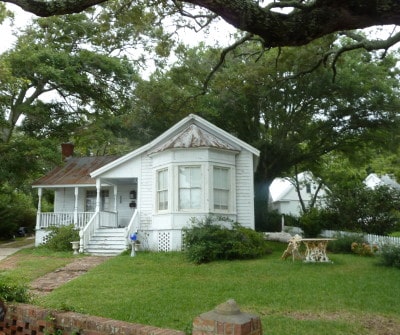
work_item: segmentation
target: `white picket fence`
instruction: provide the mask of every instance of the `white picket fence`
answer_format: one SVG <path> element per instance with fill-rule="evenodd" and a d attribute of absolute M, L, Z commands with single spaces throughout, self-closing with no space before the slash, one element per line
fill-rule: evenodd
<path fill-rule="evenodd" d="M 381 247 L 384 245 L 393 245 L 400 246 L 400 237 L 396 237 L 377 235 L 369 234 L 365 234 L 364 237 L 365 241 L 370 244 L 375 244 Z M 358 236 L 361 234 L 359 233 L 347 232 L 343 231 L 327 230 L 323 230 L 321 233 L 322 236 L 328 238 L 333 238 L 338 236 L 353 235 Z M 294 233 L 302 234 L 302 230 L 297 227 L 291 227 L 285 226 L 285 230 L 290 232 L 293 236 Z"/>
<path fill-rule="evenodd" d="M 382 236 L 378 235 L 368 234 L 369 235 L 365 235 L 365 238 L 368 243 L 372 245 L 376 244 L 376 245 L 380 246 L 387 245 L 395 245 L 400 246 L 400 237 Z"/>

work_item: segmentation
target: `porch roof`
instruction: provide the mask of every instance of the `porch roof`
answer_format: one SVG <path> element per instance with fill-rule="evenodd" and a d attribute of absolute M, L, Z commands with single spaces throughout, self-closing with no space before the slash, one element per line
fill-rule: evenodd
<path fill-rule="evenodd" d="M 90 173 L 106 165 L 120 157 L 121 156 L 94 156 L 92 157 L 74 157 L 68 158 L 64 164 L 55 168 L 44 176 L 33 183 L 32 187 L 55 187 L 60 186 L 95 185 L 96 181 L 90 177 Z"/>

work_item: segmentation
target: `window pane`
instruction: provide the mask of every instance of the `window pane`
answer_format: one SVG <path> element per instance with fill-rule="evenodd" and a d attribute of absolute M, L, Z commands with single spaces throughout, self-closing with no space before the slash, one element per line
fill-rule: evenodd
<path fill-rule="evenodd" d="M 179 209 L 188 209 L 201 208 L 201 197 L 202 191 L 201 187 L 202 183 L 201 176 L 201 168 L 198 166 L 193 166 L 189 167 L 179 167 Z"/>
<path fill-rule="evenodd" d="M 230 170 L 227 168 L 218 167 L 214 167 L 213 169 L 214 199 L 214 209 L 227 210 L 229 209 L 229 199 L 230 189 L 229 174 Z"/>
<path fill-rule="evenodd" d="M 201 187 L 201 172 L 199 167 L 192 167 L 191 169 L 190 167 L 191 173 L 191 187 Z"/>
<path fill-rule="evenodd" d="M 179 193 L 179 207 L 182 209 L 187 209 L 191 208 L 190 205 L 190 190 L 188 189 L 181 189 Z"/>
<path fill-rule="evenodd" d="M 199 189 L 192 189 L 191 192 L 191 208 L 195 208 L 197 209 L 201 207 L 201 190 Z"/>
<path fill-rule="evenodd" d="M 167 210 L 168 208 L 168 171 L 169 170 L 165 169 L 157 172 L 157 200 L 158 210 Z"/>
<path fill-rule="evenodd" d="M 190 169 L 185 167 L 179 167 L 179 187 L 183 187 L 186 188 L 190 187 Z"/>
<path fill-rule="evenodd" d="M 94 212 L 95 210 L 96 205 L 97 191 L 86 191 L 86 209 L 84 209 L 88 212 Z"/>

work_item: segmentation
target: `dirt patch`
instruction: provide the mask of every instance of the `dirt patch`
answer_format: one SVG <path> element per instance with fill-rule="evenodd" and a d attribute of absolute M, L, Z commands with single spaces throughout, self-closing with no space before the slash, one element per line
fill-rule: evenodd
<path fill-rule="evenodd" d="M 28 255 L 24 255 L 17 254 L 9 256 L 3 260 L 0 261 L 0 270 L 10 270 L 16 268 L 20 262 L 29 259 L 30 256 Z M 41 256 L 35 256 L 35 258 L 39 258 Z"/>
<path fill-rule="evenodd" d="M 336 312 L 330 313 L 313 313 L 309 312 L 305 313 L 301 312 L 290 312 L 285 315 L 296 320 L 315 320 L 338 321 L 343 321 L 351 323 L 356 323 L 360 324 L 363 328 L 363 334 L 378 335 L 400 335 L 400 320 L 395 320 L 391 318 L 383 316 L 366 314 L 361 316 L 356 314 Z"/>

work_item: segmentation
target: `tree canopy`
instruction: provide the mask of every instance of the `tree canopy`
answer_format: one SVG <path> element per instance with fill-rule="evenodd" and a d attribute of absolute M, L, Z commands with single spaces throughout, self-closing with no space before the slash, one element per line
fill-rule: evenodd
<path fill-rule="evenodd" d="M 325 157 L 334 151 L 367 162 L 370 156 L 362 156 L 366 148 L 386 148 L 393 144 L 393 134 L 398 133 L 399 126 L 398 111 L 400 107 L 398 96 L 398 71 L 395 58 L 392 54 L 382 60 L 365 51 L 356 50 L 345 55 L 337 65 L 337 79 L 333 81 L 329 70 L 321 68 L 301 76 L 295 75 L 301 68 L 309 67 L 313 60 L 310 56 L 321 48 L 328 48 L 334 40 L 326 38 L 303 47 L 283 48 L 278 56 L 278 51 L 266 53 L 259 58 L 251 45 L 243 45 L 234 51 L 210 84 L 207 95 L 201 95 L 201 84 L 218 55 L 220 50 L 199 47 L 183 51 L 177 63 L 166 73 L 156 73 L 147 81 L 139 83 L 135 92 L 137 101 L 132 118 L 132 124 L 137 130 L 137 135 L 150 140 L 192 110 L 245 141 L 260 149 L 261 155 L 256 176 L 256 201 L 262 206 L 268 204 L 268 187 L 274 178 L 294 174 L 296 167 L 299 171 L 312 170 L 317 175 Z M 265 219 L 261 212 L 259 222 Z M 198 94 L 197 100 L 192 98 Z"/>
<path fill-rule="evenodd" d="M 338 32 L 348 35 L 352 40 L 351 48 L 380 49 L 386 49 L 400 40 L 400 32 L 383 41 L 369 41 L 359 34 L 346 34 L 350 31 L 380 25 L 398 25 L 400 21 L 400 3 L 396 0 L 385 0 L 381 1 L 369 0 L 349 0 L 345 1 L 329 0 L 284 0 L 270 1 L 248 0 L 233 1 L 229 0 L 192 0 L 167 2 L 162 0 L 155 1 L 143 0 L 137 0 L 130 2 L 135 5 L 143 4 L 155 11 L 160 8 L 170 11 L 171 7 L 183 16 L 196 20 L 201 25 L 206 25 L 217 16 L 221 18 L 238 29 L 259 37 L 265 47 L 297 46 L 306 44 L 323 36 Z M 107 2 L 109 0 L 53 0 L 49 1 L 31 0 L 3 0 L 1 1 L 15 4 L 27 11 L 43 17 L 64 14 L 77 13 L 93 6 Z"/>

